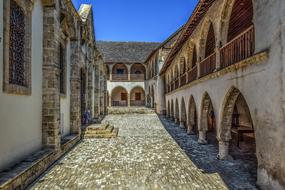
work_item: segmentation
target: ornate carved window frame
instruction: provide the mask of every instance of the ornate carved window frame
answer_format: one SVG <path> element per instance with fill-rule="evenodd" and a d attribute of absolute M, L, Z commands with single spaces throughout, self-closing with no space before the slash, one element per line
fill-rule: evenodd
<path fill-rule="evenodd" d="M 5 0 L 4 3 L 4 18 L 5 16 L 4 23 L 4 63 L 3 88 L 3 92 L 10 94 L 23 95 L 31 95 L 31 59 L 31 45 L 32 41 L 31 40 L 32 26 L 31 21 L 32 23 L 32 17 L 31 19 L 33 4 L 33 0 Z M 11 83 L 10 80 L 9 68 L 10 66 L 10 14 L 10 5 L 11 1 L 14 1 L 21 8 L 25 15 L 25 31 L 24 58 L 25 62 L 24 66 L 24 70 L 25 86 Z"/>

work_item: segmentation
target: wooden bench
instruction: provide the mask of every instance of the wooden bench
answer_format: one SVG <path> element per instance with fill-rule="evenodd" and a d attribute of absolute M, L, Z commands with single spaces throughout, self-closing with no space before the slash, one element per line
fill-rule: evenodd
<path fill-rule="evenodd" d="M 246 126 L 239 126 L 232 128 L 231 132 L 235 134 L 236 134 L 237 138 L 236 146 L 239 148 L 239 143 L 241 139 L 242 141 L 242 134 L 254 133 L 254 132 L 253 128 Z"/>

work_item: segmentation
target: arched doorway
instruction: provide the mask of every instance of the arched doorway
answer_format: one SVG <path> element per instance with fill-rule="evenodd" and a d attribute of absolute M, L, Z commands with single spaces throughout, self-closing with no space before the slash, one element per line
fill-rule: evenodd
<path fill-rule="evenodd" d="M 220 134 L 219 135 L 223 146 L 220 146 L 219 155 L 220 158 L 225 158 L 229 153 L 233 157 L 237 159 L 242 159 L 245 161 L 249 161 L 253 164 L 257 162 L 255 154 L 256 150 L 255 137 L 254 127 L 248 105 L 244 97 L 238 89 L 233 87 L 228 93 L 225 98 L 222 117 Z"/>
<path fill-rule="evenodd" d="M 205 93 L 203 97 L 201 109 L 201 120 L 199 130 L 199 143 L 202 144 L 208 144 L 206 143 L 213 144 L 217 144 L 218 143 L 216 137 L 217 132 L 216 127 L 216 120 L 213 105 L 209 95 L 207 94 L 209 93 Z"/>
<path fill-rule="evenodd" d="M 143 81 L 145 80 L 146 70 L 144 66 L 145 65 L 143 65 L 139 63 L 136 63 L 132 65 L 131 68 L 131 80 L 136 81 Z"/>
<path fill-rule="evenodd" d="M 145 92 L 143 88 L 141 87 L 136 87 L 132 89 L 130 95 L 131 100 L 130 105 L 133 106 L 144 106 L 145 104 Z"/>
<path fill-rule="evenodd" d="M 122 87 L 117 87 L 115 88 L 114 88 L 111 94 L 112 107 L 113 106 L 128 106 L 128 93 L 126 89 Z"/>
<path fill-rule="evenodd" d="M 187 119 L 186 108 L 184 99 L 182 96 L 181 105 L 181 113 L 180 126 L 181 128 L 185 128 Z"/>
<path fill-rule="evenodd" d="M 179 124 L 180 119 L 179 114 L 180 116 L 179 111 L 179 104 L 178 99 L 176 99 L 175 104 L 175 123 L 178 124 Z"/>
<path fill-rule="evenodd" d="M 112 80 L 117 80 L 121 81 L 124 80 L 122 81 L 126 80 L 124 81 L 128 80 L 128 69 L 126 65 L 122 63 L 118 63 L 114 65 L 112 69 Z"/>
<path fill-rule="evenodd" d="M 174 120 L 175 120 L 174 111 L 174 103 L 172 98 L 171 103 L 171 119 Z"/>
<path fill-rule="evenodd" d="M 191 96 L 189 101 L 188 114 L 188 128 L 187 133 L 191 135 L 193 135 L 197 133 L 198 131 L 197 126 L 198 128 L 197 112 L 196 108 L 196 104 L 194 100 L 193 96 Z"/>

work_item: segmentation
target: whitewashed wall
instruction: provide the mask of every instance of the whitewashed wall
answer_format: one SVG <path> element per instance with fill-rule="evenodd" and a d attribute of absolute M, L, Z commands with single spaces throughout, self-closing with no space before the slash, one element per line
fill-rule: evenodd
<path fill-rule="evenodd" d="M 3 1 L 0 1 L 0 35 L 1 39 L 0 48 L 0 170 L 16 161 L 21 159 L 35 151 L 41 148 L 42 144 L 42 73 L 43 51 L 42 37 L 43 35 L 43 10 L 40 0 L 36 0 L 32 13 L 32 59 L 31 63 L 32 75 L 32 96 L 21 96 L 5 94 L 2 90 L 3 84 L 3 18 Z"/>

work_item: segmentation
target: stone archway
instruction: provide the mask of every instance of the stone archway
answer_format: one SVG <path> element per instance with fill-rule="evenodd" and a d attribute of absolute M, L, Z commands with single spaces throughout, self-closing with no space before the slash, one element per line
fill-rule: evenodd
<path fill-rule="evenodd" d="M 175 120 L 174 111 L 174 103 L 172 98 L 171 103 L 171 116 L 172 120 Z"/>
<path fill-rule="evenodd" d="M 181 102 L 181 107 L 180 122 L 180 126 L 181 128 L 185 128 L 187 120 L 187 116 L 185 102 L 183 96 Z"/>
<path fill-rule="evenodd" d="M 244 157 L 244 152 L 246 152 L 246 156 L 252 155 L 253 159 L 256 159 L 255 154 L 256 147 L 255 142 L 255 135 L 254 128 L 250 112 L 249 107 L 244 97 L 241 93 L 237 88 L 232 87 L 226 96 L 224 101 L 221 122 L 221 128 L 218 135 L 220 140 L 219 147 L 219 158 L 223 159 L 227 158 L 230 152 L 232 157 L 234 155 L 241 158 Z"/>
<path fill-rule="evenodd" d="M 134 87 L 131 91 L 130 96 L 130 105 L 133 106 L 144 106 L 145 104 L 145 92 L 143 88 L 139 86 L 138 87 Z"/>
<path fill-rule="evenodd" d="M 198 120 L 197 113 L 196 104 L 193 96 L 191 96 L 189 101 L 188 112 L 188 122 L 187 133 L 191 135 L 193 135 L 197 133 L 198 129 L 197 130 L 198 125 L 198 121 L 196 120 Z"/>
<path fill-rule="evenodd" d="M 128 93 L 126 89 L 120 86 L 117 87 L 112 90 L 111 96 L 111 100 L 112 106 L 116 107 L 117 106 L 128 106 Z"/>
<path fill-rule="evenodd" d="M 128 72 L 129 74 L 128 68 L 125 64 L 121 63 L 118 63 L 114 65 L 112 69 L 112 80 L 123 81 L 127 81 L 128 79 Z"/>
<path fill-rule="evenodd" d="M 131 80 L 134 81 L 144 81 L 145 79 L 146 71 L 145 66 L 139 63 L 136 63 L 132 65 L 130 69 L 131 76 Z"/>
<path fill-rule="evenodd" d="M 176 99 L 175 104 L 175 123 L 178 124 L 179 124 L 180 115 L 179 110 L 179 104 L 178 99 Z"/>
<path fill-rule="evenodd" d="M 211 144 L 217 143 L 216 136 L 216 122 L 214 110 L 212 102 L 210 97 L 208 93 L 206 92 L 203 97 L 202 102 L 201 109 L 201 113 L 199 129 L 199 143 L 202 144 L 212 143 Z"/>

